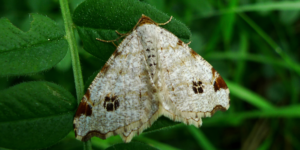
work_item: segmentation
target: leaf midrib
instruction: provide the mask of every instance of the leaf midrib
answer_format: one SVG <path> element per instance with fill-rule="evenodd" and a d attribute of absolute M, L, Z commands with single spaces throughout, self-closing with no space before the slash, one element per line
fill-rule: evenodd
<path fill-rule="evenodd" d="M 62 37 L 52 39 L 50 40 L 38 42 L 37 44 L 30 45 L 26 45 L 26 44 L 19 47 L 20 48 L 16 48 L 5 50 L 0 50 L 0 54 L 6 53 L 8 52 L 17 51 L 25 49 L 32 47 L 37 47 L 44 44 L 48 42 L 54 42 L 64 39 L 65 36 L 60 36 Z"/>

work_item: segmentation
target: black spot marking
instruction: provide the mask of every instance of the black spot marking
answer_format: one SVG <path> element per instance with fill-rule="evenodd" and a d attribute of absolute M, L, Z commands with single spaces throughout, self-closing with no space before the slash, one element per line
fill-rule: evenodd
<path fill-rule="evenodd" d="M 117 96 L 113 95 L 111 98 L 110 95 L 107 95 L 105 98 L 103 105 L 104 108 L 108 111 L 114 111 L 118 109 L 120 104 L 119 103 Z"/>
<path fill-rule="evenodd" d="M 113 111 L 113 109 L 114 105 L 112 103 L 108 103 L 106 107 L 106 110 L 109 111 Z"/>
<path fill-rule="evenodd" d="M 198 93 L 203 93 L 203 88 L 202 87 L 198 87 Z"/>
<path fill-rule="evenodd" d="M 203 83 L 200 81 L 198 81 L 198 85 L 201 85 Z"/>
<path fill-rule="evenodd" d="M 156 65 L 155 61 L 154 64 L 155 65 Z"/>
<path fill-rule="evenodd" d="M 193 88 L 194 93 L 198 93 L 197 89 L 198 88 L 194 87 Z"/>
<path fill-rule="evenodd" d="M 113 102 L 115 101 L 117 97 L 115 96 L 114 95 L 111 99 L 112 103 Z"/>
<path fill-rule="evenodd" d="M 148 49 L 147 47 L 146 51 L 150 51 L 149 47 Z"/>
<path fill-rule="evenodd" d="M 110 97 L 106 96 L 105 98 L 105 102 L 106 102 L 110 101 Z"/>
<path fill-rule="evenodd" d="M 152 57 L 155 57 L 155 55 L 152 55 Z"/>
<path fill-rule="evenodd" d="M 193 81 L 193 86 L 197 86 L 196 82 Z"/>
<path fill-rule="evenodd" d="M 154 65 L 152 64 L 148 65 L 150 66 Z"/>
<path fill-rule="evenodd" d="M 203 87 L 204 89 L 204 86 L 201 81 L 195 82 L 197 81 L 192 81 L 193 85 L 193 87 L 192 88 L 195 94 L 200 94 L 204 92 Z"/>
<path fill-rule="evenodd" d="M 141 94 L 141 90 L 139 94 L 140 100 L 142 96 Z"/>
<path fill-rule="evenodd" d="M 150 58 L 152 56 L 150 55 L 147 57 Z"/>

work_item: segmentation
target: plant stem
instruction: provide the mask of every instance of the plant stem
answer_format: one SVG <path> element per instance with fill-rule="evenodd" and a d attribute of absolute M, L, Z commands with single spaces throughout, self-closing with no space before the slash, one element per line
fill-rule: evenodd
<path fill-rule="evenodd" d="M 202 131 L 197 128 L 193 126 L 187 126 L 187 127 L 190 131 L 190 132 L 194 137 L 197 141 L 197 142 L 202 149 L 213 150 L 217 149 L 213 146 L 213 145 L 206 137 L 202 132 Z"/>
<path fill-rule="evenodd" d="M 92 147 L 91 140 L 87 140 L 89 141 L 84 142 L 84 150 L 92 150 Z"/>
<path fill-rule="evenodd" d="M 75 39 L 74 32 L 72 26 L 72 21 L 69 8 L 68 1 L 66 0 L 59 0 L 62 14 L 64 22 L 66 35 L 66 38 L 68 42 L 71 55 L 73 72 L 75 81 L 75 86 L 77 98 L 78 105 L 84 93 L 84 86 L 81 71 L 81 69 L 79 57 L 77 43 Z M 84 143 L 84 150 L 92 150 L 91 143 L 90 139 L 89 141 L 85 142 Z"/>
<path fill-rule="evenodd" d="M 75 85 L 77 97 L 77 101 L 79 105 L 79 103 L 83 95 L 84 87 L 81 71 L 81 68 L 79 58 L 77 43 L 75 39 L 74 32 L 72 26 L 72 21 L 71 17 L 67 0 L 60 0 L 60 5 L 63 18 L 65 27 L 66 36 L 67 42 L 68 40 L 69 48 L 71 53 L 72 65 L 75 82 Z"/>

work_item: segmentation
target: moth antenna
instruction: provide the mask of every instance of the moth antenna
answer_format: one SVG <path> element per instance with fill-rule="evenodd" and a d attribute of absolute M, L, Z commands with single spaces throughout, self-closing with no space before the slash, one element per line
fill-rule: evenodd
<path fill-rule="evenodd" d="M 114 40 L 104 40 L 97 38 L 95 39 L 102 42 L 110 43 L 114 43 L 112 44 L 115 45 L 117 48 L 117 45 L 113 42 L 117 41 L 122 38 L 130 34 L 132 32 L 130 32 L 123 34 L 119 32 L 116 30 L 114 31 L 119 35 L 121 35 L 119 37 Z"/>
<path fill-rule="evenodd" d="M 163 23 L 157 23 L 157 25 L 165 25 L 169 23 L 172 19 L 172 15 L 169 20 L 167 22 Z"/>
<path fill-rule="evenodd" d="M 126 36 L 130 34 L 127 33 L 123 33 L 125 34 L 118 32 L 116 29 L 115 32 L 121 36 Z"/>

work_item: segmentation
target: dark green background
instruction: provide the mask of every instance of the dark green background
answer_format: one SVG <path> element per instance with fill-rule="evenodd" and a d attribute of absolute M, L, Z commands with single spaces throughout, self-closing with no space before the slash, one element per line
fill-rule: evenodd
<path fill-rule="evenodd" d="M 163 22 L 172 15 L 179 23 L 170 24 L 166 28 L 187 42 L 191 39 L 190 47 L 211 63 L 227 82 L 231 92 L 231 105 L 229 110 L 225 112 L 218 112 L 211 118 L 203 118 L 203 126 L 198 129 L 193 127 L 175 123 L 165 118 L 160 118 L 148 132 L 134 138 L 132 144 L 111 146 L 117 143 L 122 143 L 120 137 L 116 136 L 103 140 L 93 137 L 92 144 L 94 149 L 134 148 L 145 144 L 160 149 L 205 149 L 209 148 L 224 149 L 300 149 L 300 130 L 299 126 L 300 108 L 299 102 L 300 80 L 299 49 L 300 33 L 300 1 L 258 0 L 145 0 L 145 7 L 152 7 L 145 12 L 139 7 L 125 4 L 118 6 L 129 10 L 121 12 L 113 6 L 104 5 L 100 4 L 102 12 L 94 11 L 91 6 L 84 8 L 94 13 L 88 14 L 87 11 L 80 12 L 100 19 L 93 22 L 83 22 L 74 15 L 74 27 L 79 30 L 75 33 L 78 41 L 82 72 L 85 84 L 88 85 L 95 73 L 99 71 L 114 50 L 114 46 L 106 43 L 103 49 L 94 44 L 104 44 L 96 41 L 89 41 L 87 35 L 113 39 L 118 36 L 113 34 L 113 30 L 119 30 L 124 33 L 131 30 L 131 24 L 136 22 L 141 13 L 153 13 L 154 21 Z M 12 24 L 24 31 L 29 31 L 32 18 L 31 12 L 47 16 L 56 22 L 63 31 L 64 27 L 58 0 L 0 0 L 0 17 L 9 19 Z M 55 83 L 72 93 L 76 97 L 70 55 L 68 51 L 66 55 L 57 65 L 45 68 L 40 72 L 30 72 L 25 75 L 8 76 L 15 73 L 1 74 L 0 83 L 0 90 L 5 90 L 15 85 L 28 81 L 47 81 Z M 82 143 L 74 139 L 74 134 L 72 130 L 64 139 L 52 146 L 49 145 L 47 149 L 82 149 Z M 110 34 L 100 34 L 94 31 L 90 31 L 85 35 L 82 26 L 88 26 L 96 30 L 104 29 L 112 32 Z M 70 0 L 71 13 L 79 13 L 74 10 L 84 0 Z M 124 22 L 117 18 L 113 18 L 113 13 L 121 13 L 128 18 L 128 22 Z M 187 37 L 179 31 L 186 26 L 190 30 L 191 36 Z M 106 17 L 116 24 L 98 21 Z M 122 22 L 126 26 L 119 27 Z M 0 71 L 6 70 L 0 67 Z M 96 10 L 100 8 L 95 6 Z"/>

